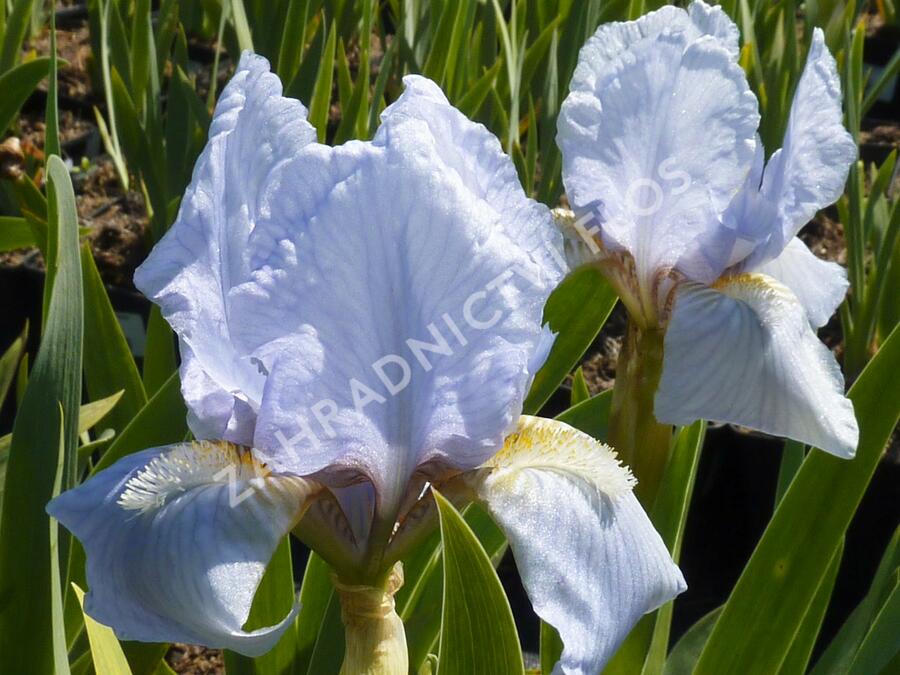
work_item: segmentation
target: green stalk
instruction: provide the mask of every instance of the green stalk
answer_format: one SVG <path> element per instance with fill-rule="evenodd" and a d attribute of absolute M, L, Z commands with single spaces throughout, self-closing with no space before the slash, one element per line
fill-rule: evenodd
<path fill-rule="evenodd" d="M 659 424 L 653 415 L 654 399 L 662 370 L 664 330 L 657 328 L 642 328 L 629 319 L 626 336 L 618 361 L 609 422 L 609 442 L 631 469 L 638 481 L 635 492 L 646 509 L 652 508 L 669 456 L 672 438 L 672 426 Z"/>

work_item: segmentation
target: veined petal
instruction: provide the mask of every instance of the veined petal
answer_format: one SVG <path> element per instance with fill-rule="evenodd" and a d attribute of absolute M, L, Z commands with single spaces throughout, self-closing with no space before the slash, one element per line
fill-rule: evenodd
<path fill-rule="evenodd" d="M 574 89 L 564 102 L 560 113 L 557 139 L 563 154 L 563 176 L 570 201 L 577 215 L 596 211 L 604 241 L 610 249 L 626 249 L 634 258 L 641 281 L 648 289 L 657 273 L 685 265 L 681 271 L 698 280 L 711 281 L 722 272 L 722 266 L 705 265 L 697 249 L 710 247 L 709 237 L 720 230 L 720 217 L 750 172 L 755 150 L 755 134 L 759 119 L 756 100 L 740 67 L 714 37 L 706 36 L 692 42 L 684 32 L 665 32 L 636 41 L 607 67 L 592 89 Z"/>
<path fill-rule="evenodd" d="M 801 303 L 813 327 L 817 328 L 826 324 L 842 301 L 849 285 L 846 270 L 839 264 L 821 259 L 814 255 L 800 238 L 794 237 L 777 258 L 757 268 L 758 272 L 772 277 L 789 288 Z"/>
<path fill-rule="evenodd" d="M 708 5 L 700 0 L 692 3 L 687 10 L 668 5 L 648 13 L 633 21 L 603 23 L 581 48 L 577 64 L 570 87 L 571 91 L 581 90 L 593 92 L 598 81 L 602 80 L 617 57 L 642 39 L 655 37 L 664 32 L 685 34 L 689 41 L 694 41 L 705 35 L 714 36 L 736 61 L 739 51 L 739 33 L 737 27 L 720 7 Z"/>
<path fill-rule="evenodd" d="M 850 400 L 844 396 L 843 376 L 833 355 L 817 338 L 802 306 L 789 289 L 764 274 L 725 277 L 713 288 L 690 284 L 679 288 L 665 338 L 664 368 L 655 401 L 655 415 L 662 423 L 687 424 L 700 418 L 736 424 L 804 442 L 843 458 L 853 457 L 858 441 L 858 429 Z"/>
<path fill-rule="evenodd" d="M 87 580 L 90 588 L 84 607 L 94 619 L 113 628 L 120 639 L 160 642 L 180 641 L 230 649 L 249 656 L 257 656 L 271 649 L 292 622 L 298 606 L 278 625 L 247 632 L 243 630 L 255 592 L 276 546 L 300 518 L 311 496 L 322 488 L 317 483 L 292 476 L 273 474 L 247 451 L 227 443 L 214 444 L 202 442 L 156 448 L 128 456 L 81 485 L 51 501 L 46 510 L 82 541 L 87 557 Z"/>
<path fill-rule="evenodd" d="M 822 29 L 815 28 L 805 67 L 795 92 L 782 148 L 773 154 L 766 166 L 760 191 L 762 198 L 769 202 L 777 213 L 768 241 L 760 245 L 743 266 L 743 271 L 753 271 L 765 262 L 778 256 L 800 229 L 821 209 L 835 202 L 842 193 L 850 166 L 857 156 L 856 144 L 843 125 L 840 82 L 834 59 L 825 45 Z"/>
<path fill-rule="evenodd" d="M 561 255 L 562 239 L 555 229 L 547 227 L 549 209 L 543 204 L 528 198 L 522 189 L 515 167 L 503 150 L 497 137 L 481 124 L 473 122 L 450 104 L 441 90 L 434 82 L 418 75 L 408 75 L 403 78 L 405 89 L 400 98 L 381 113 L 382 122 L 375 139 L 375 144 L 387 144 L 395 130 L 402 130 L 409 120 L 415 120 L 427 127 L 437 152 L 435 156 L 445 164 L 445 170 L 455 172 L 470 192 L 503 217 L 497 224 L 545 269 L 561 277 L 566 268 Z"/>
<path fill-rule="evenodd" d="M 482 468 L 465 477 L 509 539 L 524 584 L 537 614 L 559 631 L 565 648 L 555 673 L 596 675 L 641 616 L 686 590 L 682 575 L 631 490 L 635 481 L 610 448 L 566 424 L 552 420 L 523 416 L 515 433 L 508 437 L 502 450 Z"/>
<path fill-rule="evenodd" d="M 254 446 L 272 452 L 274 466 L 303 476 L 326 469 L 346 484 L 350 472 L 370 477 L 379 498 L 400 500 L 405 483 L 420 463 L 433 462 L 465 469 L 479 465 L 499 447 L 518 415 L 528 384 L 546 353 L 547 335 L 542 328 L 543 304 L 562 272 L 544 264 L 535 242 L 558 240 L 548 210 L 527 202 L 509 159 L 501 155 L 479 126 L 468 128 L 430 83 L 413 77 L 409 94 L 384 115 L 384 128 L 372 143 L 352 142 L 333 148 L 311 144 L 273 173 L 270 208 L 250 236 L 251 249 L 271 252 L 252 264 L 250 280 L 232 292 L 233 308 L 256 307 L 259 319 L 279 327 L 286 335 L 263 348 L 268 376 L 259 409 Z M 451 150 L 444 132 L 456 139 Z"/>
<path fill-rule="evenodd" d="M 268 181 L 273 170 L 315 139 L 315 129 L 306 121 L 307 111 L 299 101 L 281 97 L 281 82 L 270 71 L 266 59 L 244 52 L 235 74 L 222 93 L 211 124 L 208 143 L 198 161 L 175 223 L 135 274 L 135 284 L 161 307 L 163 314 L 180 338 L 183 358 L 181 371 L 184 397 L 191 411 L 191 429 L 201 438 L 222 438 L 248 445 L 252 440 L 255 417 L 265 380 L 261 360 L 253 351 L 280 334 L 279 327 L 260 320 L 260 312 L 250 306 L 236 312 L 231 300 L 232 290 L 247 279 L 250 258 L 255 254 L 248 242 L 260 215 L 269 209 Z"/>

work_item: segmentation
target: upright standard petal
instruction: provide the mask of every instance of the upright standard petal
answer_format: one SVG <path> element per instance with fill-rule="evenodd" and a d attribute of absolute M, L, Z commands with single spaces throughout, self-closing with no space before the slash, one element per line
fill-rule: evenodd
<path fill-rule="evenodd" d="M 517 418 L 529 382 L 546 351 L 546 334 L 542 328 L 543 304 L 562 272 L 545 266 L 533 243 L 557 238 L 548 211 L 527 202 L 511 164 L 473 123 L 467 128 L 429 82 L 413 78 L 410 96 L 385 115 L 385 127 L 372 143 L 352 142 L 333 149 L 311 144 L 273 174 L 272 207 L 251 236 L 251 247 L 273 252 L 255 267 L 250 281 L 234 292 L 234 304 L 265 308 L 268 323 L 277 323 L 288 336 L 278 341 L 261 402 L 254 445 L 272 453 L 274 465 L 303 476 L 327 468 L 334 484 L 344 484 L 363 474 L 373 481 L 379 499 L 397 500 L 418 465 L 429 462 L 460 468 L 476 467 L 497 449 Z M 460 147 L 449 150 L 443 132 L 454 134 Z"/>
<path fill-rule="evenodd" d="M 527 197 L 522 189 L 515 167 L 503 150 L 497 137 L 481 124 L 473 122 L 450 104 L 439 87 L 432 81 L 417 75 L 403 77 L 405 92 L 381 114 L 382 123 L 375 138 L 376 144 L 386 144 L 394 130 L 402 129 L 409 120 L 415 120 L 427 128 L 436 150 L 436 158 L 444 164 L 446 170 L 455 172 L 472 194 L 503 216 L 498 223 L 512 240 L 549 272 L 562 276 L 566 267 L 561 252 L 562 243 L 560 235 L 552 228 L 547 227 L 549 211 L 545 205 Z"/>
<path fill-rule="evenodd" d="M 255 417 L 265 380 L 263 359 L 257 352 L 263 343 L 279 335 L 277 326 L 264 326 L 255 308 L 243 306 L 244 313 L 236 312 L 231 300 L 232 289 L 245 281 L 249 272 L 248 259 L 255 254 L 249 247 L 249 238 L 261 214 L 270 208 L 267 186 L 272 171 L 315 139 L 315 130 L 306 120 L 307 111 L 298 101 L 281 97 L 281 84 L 264 58 L 245 52 L 232 79 L 221 94 L 210 129 L 209 141 L 198 161 L 175 223 L 135 274 L 135 285 L 157 304 L 179 337 L 183 359 L 181 369 L 183 393 L 190 410 L 190 426 L 198 438 L 224 439 L 248 445 L 252 440 Z M 244 335 L 236 336 L 235 326 L 243 327 Z"/>
<path fill-rule="evenodd" d="M 694 41 L 705 35 L 715 37 L 736 61 L 739 51 L 739 33 L 737 27 L 720 7 L 708 5 L 700 0 L 690 4 L 687 11 L 667 4 L 655 11 L 646 14 L 633 21 L 603 23 L 581 48 L 577 64 L 570 87 L 571 91 L 581 90 L 593 92 L 598 81 L 604 77 L 618 56 L 644 38 L 653 38 L 663 33 L 684 33 L 689 41 Z"/>
<path fill-rule="evenodd" d="M 156 642 L 186 642 L 230 649 L 249 656 L 261 655 L 272 648 L 294 619 L 298 606 L 277 625 L 248 632 L 243 630 L 255 592 L 276 546 L 300 518 L 309 499 L 321 486 L 297 477 L 272 474 L 247 451 L 230 444 L 191 443 L 152 449 L 124 458 L 84 484 L 55 498 L 46 510 L 82 541 L 87 557 L 87 580 L 90 588 L 84 608 L 96 620 L 114 628 L 120 639 Z"/>
<path fill-rule="evenodd" d="M 725 277 L 712 288 L 688 283 L 679 289 L 666 335 L 664 367 L 655 401 L 655 415 L 662 423 L 687 424 L 700 418 L 737 424 L 807 443 L 840 457 L 853 457 L 858 441 L 858 430 L 851 401 L 844 396 L 843 378 L 834 356 L 815 336 L 802 306 L 790 290 L 773 279 L 760 274 Z"/>
<path fill-rule="evenodd" d="M 639 618 L 684 591 L 686 586 L 681 573 L 632 492 L 634 481 L 627 469 L 620 464 L 612 450 L 583 433 L 557 421 L 523 416 L 515 433 L 507 438 L 504 448 L 483 467 L 465 478 L 509 539 L 523 582 L 537 614 L 558 630 L 565 648 L 554 673 L 597 675 Z"/>
<path fill-rule="evenodd" d="M 655 276 L 675 268 L 699 281 L 711 281 L 720 274 L 726 260 L 709 262 L 699 249 L 708 249 L 710 232 L 719 228 L 719 218 L 745 180 L 754 158 L 756 128 L 759 120 L 756 101 L 741 70 L 728 51 L 710 36 L 691 41 L 685 33 L 665 33 L 639 40 L 608 66 L 592 88 L 572 90 L 561 108 L 557 139 L 563 154 L 563 176 L 569 198 L 577 215 L 597 210 L 604 243 L 611 249 L 626 249 L 634 258 L 641 286 L 651 289 Z"/>
<path fill-rule="evenodd" d="M 757 272 L 772 277 L 789 288 L 801 303 L 813 327 L 817 328 L 826 324 L 842 301 L 849 285 L 846 270 L 836 263 L 820 259 L 813 254 L 801 239 L 795 236 L 777 258 L 757 268 Z"/>
<path fill-rule="evenodd" d="M 776 212 L 769 237 L 746 261 L 742 271 L 753 271 L 762 264 L 777 257 L 801 228 L 821 209 L 835 202 L 842 193 L 850 166 L 856 158 L 856 144 L 843 125 L 840 82 L 834 59 L 825 45 L 822 30 L 815 28 L 805 67 L 795 92 L 782 148 L 772 155 L 765 169 L 759 195 L 770 203 Z"/>

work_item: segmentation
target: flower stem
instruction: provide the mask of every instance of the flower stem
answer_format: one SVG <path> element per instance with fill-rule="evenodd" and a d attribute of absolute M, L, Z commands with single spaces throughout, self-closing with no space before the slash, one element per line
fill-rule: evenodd
<path fill-rule="evenodd" d="M 409 667 L 404 625 L 395 610 L 394 595 L 403 583 L 402 565 L 397 562 L 380 585 L 374 586 L 345 584 L 334 574 L 332 580 L 341 602 L 342 618 L 345 628 L 345 653 L 340 675 L 407 675 Z"/>
<path fill-rule="evenodd" d="M 642 328 L 629 320 L 624 343 L 618 359 L 609 424 L 609 440 L 639 481 L 634 491 L 646 509 L 652 508 L 668 460 L 672 437 L 672 426 L 659 424 L 653 414 L 655 396 L 662 370 L 664 330 L 656 328 Z"/>

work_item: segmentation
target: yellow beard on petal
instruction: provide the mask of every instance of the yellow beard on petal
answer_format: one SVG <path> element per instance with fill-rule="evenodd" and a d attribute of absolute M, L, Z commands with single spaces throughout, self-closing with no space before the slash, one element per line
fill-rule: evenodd
<path fill-rule="evenodd" d="M 128 480 L 117 504 L 124 509 L 138 511 L 142 513 L 161 507 L 172 497 L 202 485 L 227 483 L 267 477 L 271 472 L 268 467 L 255 458 L 250 449 L 227 442 L 198 441 L 175 446 L 170 450 L 156 457 Z"/>

